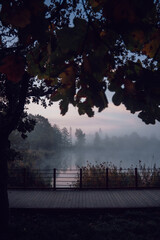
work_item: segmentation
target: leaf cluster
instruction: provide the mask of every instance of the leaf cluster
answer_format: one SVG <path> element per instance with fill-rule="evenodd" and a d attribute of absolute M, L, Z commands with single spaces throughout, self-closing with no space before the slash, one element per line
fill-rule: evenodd
<path fill-rule="evenodd" d="M 51 0 L 48 4 L 43 0 L 22 0 L 18 1 L 14 0 L 1 0 L 1 6 L 0 15 L 1 19 L 0 34 L 0 51 L 1 97 L 5 102 L 0 104 L 2 111 L 11 103 L 11 94 L 9 86 L 12 82 L 16 97 L 18 88 L 22 83 L 24 74 L 27 72 L 30 80 L 28 78 L 28 91 L 24 97 L 28 102 L 33 96 L 33 101 L 37 103 L 42 99 L 42 105 L 47 106 L 45 99 L 50 99 L 49 105 L 55 101 L 59 101 L 62 116 L 68 111 L 69 104 L 76 106 L 80 115 L 86 114 L 91 118 L 94 114 L 94 107 L 98 108 L 99 112 L 108 107 L 108 102 L 106 94 L 106 88 L 114 92 L 113 103 L 116 105 L 124 104 L 131 113 L 139 112 L 139 117 L 147 124 L 155 124 L 156 120 L 160 122 L 159 95 L 159 79 L 160 41 L 159 19 L 160 7 L 158 1 L 148 0 L 147 2 L 143 0 L 102 0 L 98 1 L 94 0 L 81 1 L 77 0 L 63 1 Z"/>

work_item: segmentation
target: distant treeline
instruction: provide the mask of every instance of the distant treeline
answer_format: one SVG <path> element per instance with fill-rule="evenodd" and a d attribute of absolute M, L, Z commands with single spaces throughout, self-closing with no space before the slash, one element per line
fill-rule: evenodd
<path fill-rule="evenodd" d="M 86 161 L 93 162 L 97 161 L 100 162 L 111 162 L 117 165 L 121 160 L 124 163 L 134 163 L 140 160 L 150 166 L 151 160 L 153 164 L 160 159 L 160 141 L 154 137 L 150 138 L 140 136 L 136 133 L 131 134 L 117 137 L 110 137 L 102 131 L 102 130 L 93 134 L 92 140 L 89 142 L 86 141 L 86 134 L 80 128 L 75 130 L 74 137 L 75 140 L 73 144 L 72 137 L 72 128 L 68 129 L 65 127 L 61 129 L 58 125 L 55 124 L 52 126 L 47 119 L 42 116 L 38 115 L 35 116 L 31 115 L 29 116 L 37 121 L 33 131 L 29 133 L 27 138 L 23 140 L 19 132 L 15 131 L 10 137 L 11 144 L 12 148 L 16 150 L 20 154 L 23 161 L 33 166 L 35 162 L 35 167 L 42 165 L 40 163 L 48 162 L 47 166 L 51 167 L 51 165 L 57 167 L 65 166 L 65 162 L 72 160 L 73 164 L 78 165 L 85 165 Z M 72 156 L 66 152 L 72 150 Z"/>
<path fill-rule="evenodd" d="M 22 140 L 20 133 L 17 131 L 13 132 L 10 137 L 11 143 L 12 143 L 12 147 L 17 149 L 20 150 L 24 149 L 39 150 L 52 150 L 56 149 L 56 150 L 61 147 L 68 147 L 72 145 L 71 132 L 68 131 L 65 127 L 61 130 L 55 123 L 52 127 L 48 120 L 42 116 L 38 115 L 35 116 L 31 115 L 29 116 L 34 119 L 36 122 L 36 124 L 33 131 L 29 133 L 28 134 L 26 139 Z"/>

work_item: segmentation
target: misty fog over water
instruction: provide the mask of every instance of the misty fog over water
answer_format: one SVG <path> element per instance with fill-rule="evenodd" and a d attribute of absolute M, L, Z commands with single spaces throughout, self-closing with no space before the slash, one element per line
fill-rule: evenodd
<path fill-rule="evenodd" d="M 103 163 L 106 167 L 113 167 L 113 165 L 119 168 L 139 167 L 145 165 L 145 167 L 153 168 L 156 163 L 156 167 L 160 167 L 160 140 L 153 136 L 149 138 L 142 136 L 135 132 L 129 135 L 113 136 L 109 136 L 101 129 L 89 136 L 81 129 L 77 129 L 73 134 L 71 127 L 70 129 L 65 128 L 61 129 L 56 125 L 51 126 L 47 119 L 39 115 L 31 116 L 31 117 L 36 119 L 37 123 L 34 130 L 30 133 L 26 139 L 22 141 L 19 133 L 13 132 L 10 139 L 12 148 L 20 152 L 23 157 L 23 164 L 19 162 L 20 166 L 34 168 L 45 169 L 62 168 L 60 169 L 75 168 L 85 166 L 88 164 L 99 164 Z"/>
<path fill-rule="evenodd" d="M 156 164 L 156 167 L 160 167 L 160 141 L 155 138 L 151 138 L 141 137 L 135 133 L 128 136 L 114 137 L 108 137 L 104 139 L 100 139 L 96 142 L 95 138 L 92 143 L 87 143 L 83 146 L 76 145 L 71 148 L 65 149 L 62 148 L 60 152 L 56 154 L 52 158 L 43 161 L 43 165 L 53 168 L 54 167 L 67 169 L 65 168 L 75 168 L 85 166 L 89 163 L 96 164 L 105 163 L 106 167 L 111 167 L 114 165 L 120 168 L 139 167 L 140 165 L 152 168 L 154 167 L 154 164 Z"/>
<path fill-rule="evenodd" d="M 116 151 L 111 154 L 106 152 L 102 150 L 90 149 L 91 150 L 86 149 L 84 150 L 83 148 L 83 152 L 79 151 L 73 151 L 71 150 L 63 152 L 60 154 L 61 159 L 59 159 L 62 163 L 60 167 L 63 168 L 74 168 L 72 169 L 79 167 L 86 166 L 88 163 L 95 164 L 105 163 L 106 167 L 110 167 L 113 165 L 117 166 L 118 168 L 122 167 L 123 168 L 128 168 L 132 166 L 135 167 L 139 167 L 140 164 L 151 168 L 155 166 L 154 165 L 155 163 L 157 167 L 160 167 L 160 152 L 156 154 L 152 154 L 147 152 L 147 151 L 143 153 L 137 153 L 133 151 L 120 151 L 116 152 Z M 48 166 L 55 166 L 54 164 L 54 160 L 50 159 L 51 162 L 48 162 Z"/>

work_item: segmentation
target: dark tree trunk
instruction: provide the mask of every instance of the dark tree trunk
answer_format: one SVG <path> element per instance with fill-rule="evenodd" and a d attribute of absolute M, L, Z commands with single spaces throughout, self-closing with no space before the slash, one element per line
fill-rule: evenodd
<path fill-rule="evenodd" d="M 9 205 L 7 188 L 8 182 L 8 163 L 9 157 L 10 143 L 8 139 L 10 134 L 17 126 L 23 112 L 27 94 L 28 88 L 29 78 L 29 74 L 25 73 L 21 82 L 20 88 L 18 92 L 18 96 L 17 93 L 13 91 L 13 93 L 9 92 L 7 98 L 8 96 L 9 101 L 7 114 L 2 115 L 0 121 L 0 233 L 5 232 L 7 232 L 9 221 Z M 0 240 L 1 240 L 1 234 L 0 236 Z"/>
<path fill-rule="evenodd" d="M 8 165 L 7 167 L 8 154 L 10 145 L 8 139 L 8 137 L 4 138 L 5 137 L 1 138 L 0 136 L 0 233 L 6 232 L 6 231 L 8 227 L 9 219 L 9 205 L 7 189 L 8 175 Z"/>

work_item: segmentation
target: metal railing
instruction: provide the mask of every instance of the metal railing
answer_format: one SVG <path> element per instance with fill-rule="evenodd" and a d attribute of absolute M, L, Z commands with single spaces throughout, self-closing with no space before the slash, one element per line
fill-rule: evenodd
<path fill-rule="evenodd" d="M 47 169 L 43 170 L 39 169 L 29 169 L 25 168 L 21 169 L 10 169 L 8 176 L 8 188 L 48 188 L 56 190 L 57 189 L 100 189 L 123 188 L 160 188 L 160 169 L 141 169 L 134 168 L 130 169 L 119 169 L 115 168 L 113 169 L 107 168 L 90 170 L 84 167 L 79 169 Z"/>

